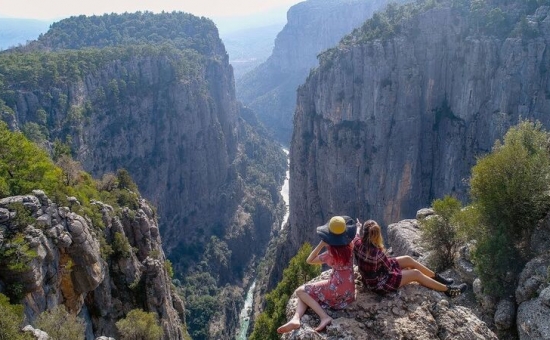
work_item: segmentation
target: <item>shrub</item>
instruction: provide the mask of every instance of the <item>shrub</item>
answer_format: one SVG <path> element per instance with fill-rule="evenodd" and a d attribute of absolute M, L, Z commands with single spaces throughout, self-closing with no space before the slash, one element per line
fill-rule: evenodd
<path fill-rule="evenodd" d="M 218 300 L 218 296 L 201 295 L 199 296 L 194 296 L 186 300 L 187 316 L 186 320 L 187 320 L 188 329 L 189 333 L 194 340 L 204 340 L 209 339 L 209 325 L 211 319 L 220 308 L 220 301 Z"/>
<path fill-rule="evenodd" d="M 446 195 L 443 199 L 436 200 L 432 203 L 432 207 L 436 215 L 432 216 L 420 221 L 422 228 L 421 238 L 423 246 L 431 252 L 430 261 L 430 266 L 432 266 L 438 271 L 442 271 L 447 268 L 453 266 L 455 255 L 463 242 L 458 236 L 457 228 L 454 222 L 454 216 L 461 210 L 461 203 L 456 199 Z"/>
<path fill-rule="evenodd" d="M 135 309 L 130 311 L 124 319 L 119 320 L 116 324 L 121 340 L 158 340 L 162 338 L 163 332 L 162 327 L 158 324 L 157 315 L 152 312 L 145 312 L 140 309 Z"/>
<path fill-rule="evenodd" d="M 275 340 L 280 338 L 275 329 L 286 322 L 286 307 L 289 298 L 297 287 L 321 274 L 320 266 L 313 266 L 306 263 L 307 258 L 311 252 L 312 248 L 309 243 L 305 243 L 291 260 L 288 267 L 283 272 L 283 277 L 275 289 L 266 295 L 266 306 L 264 310 L 257 319 L 254 325 L 254 329 L 249 339 L 252 340 Z"/>
<path fill-rule="evenodd" d="M 124 169 L 119 169 L 117 172 L 118 187 L 121 189 L 127 189 L 133 192 L 138 192 L 138 190 L 137 186 L 133 180 L 132 179 L 128 171 Z"/>
<path fill-rule="evenodd" d="M 549 211 L 550 172 L 549 134 L 544 131 L 540 123 L 523 121 L 508 131 L 504 137 L 504 142 L 497 141 L 491 153 L 479 159 L 473 168 L 470 182 L 472 199 L 475 209 L 479 211 L 480 221 L 479 227 L 470 233 L 470 237 L 478 241 L 473 253 L 476 267 L 485 287 L 489 287 L 497 295 L 509 294 L 521 267 L 529 258 L 529 239 L 538 221 Z"/>
<path fill-rule="evenodd" d="M 112 249 L 114 253 L 115 254 L 121 257 L 123 257 L 127 258 L 131 256 L 131 252 L 132 248 L 129 242 L 127 237 L 123 234 L 119 232 L 115 232 L 112 245 Z"/>
<path fill-rule="evenodd" d="M 35 327 L 47 332 L 51 340 L 76 340 L 85 339 L 85 326 L 84 321 L 80 318 L 67 312 L 67 311 L 63 305 L 59 305 L 51 310 L 41 313 L 35 321 Z"/>
<path fill-rule="evenodd" d="M 164 266 L 170 278 L 173 278 L 174 276 L 174 272 L 172 264 L 170 260 L 166 260 L 164 263 Z"/>
<path fill-rule="evenodd" d="M 28 271 L 30 262 L 37 257 L 36 251 L 31 248 L 25 239 L 23 234 L 16 234 L 14 237 L 6 241 L 0 249 L 0 263 L 5 266 L 11 271 L 18 272 Z"/>
<path fill-rule="evenodd" d="M 4 295 L 0 293 L 0 340 L 29 340 L 34 338 L 30 334 L 26 334 L 21 331 L 21 326 L 24 320 L 23 309 L 23 305 L 10 305 L 8 298 Z"/>
<path fill-rule="evenodd" d="M 2 197 L 12 195 L 25 195 L 35 189 L 43 189 L 47 194 L 52 194 L 60 190 L 61 184 L 61 170 L 56 167 L 45 152 L 29 141 L 20 133 L 15 133 L 8 130 L 7 126 L 4 122 L 0 121 L 0 193 Z"/>
<path fill-rule="evenodd" d="M 8 210 L 15 212 L 15 216 L 11 220 L 12 225 L 17 226 L 17 230 L 22 230 L 29 225 L 33 224 L 36 220 L 32 215 L 32 213 L 25 207 L 23 203 L 19 202 L 15 202 L 8 205 Z"/>

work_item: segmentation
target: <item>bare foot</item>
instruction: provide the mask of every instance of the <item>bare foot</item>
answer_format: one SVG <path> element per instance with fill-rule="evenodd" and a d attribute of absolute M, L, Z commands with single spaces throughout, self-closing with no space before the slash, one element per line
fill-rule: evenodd
<path fill-rule="evenodd" d="M 328 317 L 324 319 L 321 319 L 319 326 L 316 329 L 315 327 L 315 331 L 319 332 L 324 330 L 326 327 L 326 326 L 330 325 L 333 319 L 330 317 Z"/>
<path fill-rule="evenodd" d="M 286 333 L 299 328 L 300 327 L 300 323 L 299 321 L 291 320 L 285 324 L 281 326 L 277 329 L 277 333 L 282 334 L 282 333 Z"/>

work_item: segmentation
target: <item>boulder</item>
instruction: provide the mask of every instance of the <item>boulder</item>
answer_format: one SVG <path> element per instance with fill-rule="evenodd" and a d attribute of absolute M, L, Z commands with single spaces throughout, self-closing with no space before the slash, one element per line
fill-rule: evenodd
<path fill-rule="evenodd" d="M 517 317 L 516 321 L 519 338 L 521 340 L 550 339 L 550 283 L 548 279 L 548 273 L 550 266 L 550 254 L 547 254 L 536 257 L 527 263 L 520 275 L 519 282 L 516 292 L 516 300 L 519 305 L 517 312 Z"/>
<path fill-rule="evenodd" d="M 421 245 L 418 221 L 414 219 L 407 219 L 388 225 L 388 243 L 391 247 L 395 256 L 407 255 L 416 258 L 422 257 L 424 255 L 425 251 Z"/>
<path fill-rule="evenodd" d="M 501 331 L 508 330 L 512 327 L 515 321 L 516 313 L 516 308 L 515 304 L 512 300 L 508 299 L 503 299 L 498 303 L 494 318 L 495 325 L 497 329 Z"/>

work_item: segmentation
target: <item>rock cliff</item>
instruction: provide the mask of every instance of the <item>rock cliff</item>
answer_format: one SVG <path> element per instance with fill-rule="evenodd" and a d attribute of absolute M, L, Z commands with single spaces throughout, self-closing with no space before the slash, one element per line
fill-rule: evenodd
<path fill-rule="evenodd" d="M 27 322 L 32 323 L 40 313 L 63 304 L 71 314 L 78 315 L 86 321 L 86 340 L 101 336 L 119 337 L 114 323 L 125 317 L 130 310 L 140 308 L 157 314 L 164 330 L 164 339 L 184 339 L 185 310 L 182 301 L 172 288 L 155 213 L 143 199 L 139 199 L 139 207 L 135 211 L 126 208 L 116 211 L 110 206 L 97 201 L 93 203 L 101 214 L 104 227 L 94 225 L 87 215 L 78 212 L 81 204 L 73 199 L 71 207 L 62 207 L 54 203 L 41 191 L 35 190 L 32 195 L 7 197 L 0 200 L 0 246 L 4 249 L 17 249 L 22 267 L 16 268 L 14 259 L 3 253 L 0 274 L 0 292 L 22 299 Z M 21 223 L 21 210 L 14 209 L 14 204 L 21 204 L 32 218 L 31 222 Z M 107 252 L 106 244 L 113 245 Z"/>
<path fill-rule="evenodd" d="M 273 52 L 269 58 L 255 69 L 242 77 L 237 83 L 237 93 L 239 100 L 257 112 L 260 119 L 275 138 L 275 139 L 288 146 L 292 133 L 292 124 L 296 101 L 296 88 L 303 83 L 311 69 L 318 65 L 316 57 L 322 51 L 336 44 L 343 36 L 362 24 L 373 12 L 382 8 L 389 1 L 381 0 L 372 1 L 358 0 L 335 1 L 331 0 L 309 0 L 297 4 L 290 8 L 287 14 L 287 23 L 283 29 L 277 36 Z"/>
<path fill-rule="evenodd" d="M 239 106 L 235 98 L 233 72 L 213 21 L 176 12 L 159 14 L 142 13 L 71 18 L 57 23 L 39 40 L 21 48 L 4 52 L 0 57 L 0 104 L 4 101 L 8 110 L 2 111 L 2 117 L 12 128 L 21 130 L 55 154 L 57 146 L 64 144 L 88 172 L 97 178 L 121 168 L 128 170 L 144 197 L 157 207 L 166 254 L 172 260 L 179 280 L 184 281 L 195 273 L 206 272 L 211 274 L 216 287 L 240 286 L 264 252 L 272 231 L 281 221 L 284 206 L 279 193 L 286 169 L 286 157 L 279 145 L 266 139 L 253 113 Z M 223 310 L 237 313 L 220 317 L 228 326 L 224 337 L 231 338 L 238 319 L 239 303 L 227 298 L 228 307 Z M 32 69 L 33 77 L 19 71 Z M 207 262 L 208 267 L 196 265 Z"/>
<path fill-rule="evenodd" d="M 539 119 L 546 127 L 550 126 L 550 82 L 548 44 L 550 40 L 550 21 L 548 5 L 522 12 L 518 3 L 510 2 L 508 22 L 500 36 L 480 29 L 476 14 L 446 2 L 413 11 L 401 10 L 404 18 L 395 25 L 383 26 L 386 19 L 399 16 L 399 10 L 374 18 L 345 39 L 336 47 L 321 55 L 320 67 L 311 73 L 306 83 L 299 89 L 290 156 L 290 192 L 289 243 L 293 253 L 305 241 L 314 242 L 314 228 L 326 222 L 332 215 L 343 214 L 376 219 L 385 225 L 414 215 L 418 209 L 447 194 L 463 199 L 467 199 L 467 186 L 463 179 L 468 178 L 477 156 L 489 151 L 496 140 L 520 119 Z"/>

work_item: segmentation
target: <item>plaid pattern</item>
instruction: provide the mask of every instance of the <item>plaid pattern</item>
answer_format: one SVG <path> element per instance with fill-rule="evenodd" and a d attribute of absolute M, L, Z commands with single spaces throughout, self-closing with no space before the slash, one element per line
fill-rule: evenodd
<path fill-rule="evenodd" d="M 362 239 L 357 235 L 352 242 L 353 246 L 353 250 L 358 267 L 361 274 L 362 281 L 365 287 L 380 294 L 384 294 L 396 291 L 400 285 L 402 277 L 402 272 L 397 261 L 393 258 L 388 258 L 382 250 L 372 244 L 363 244 Z"/>
<path fill-rule="evenodd" d="M 343 265 L 334 263 L 334 259 L 327 251 L 318 256 L 325 263 L 332 267 L 332 271 L 329 280 L 325 280 L 309 284 L 304 285 L 304 290 L 324 308 L 342 309 L 355 300 L 355 285 L 353 267 L 353 257 L 351 256 L 348 262 Z"/>

